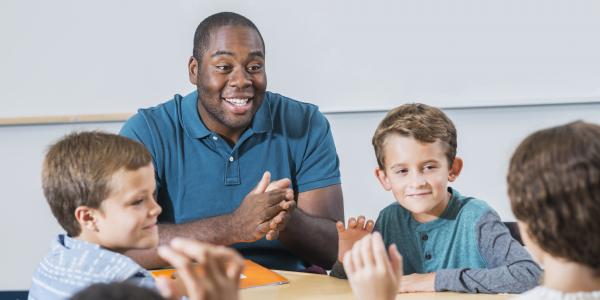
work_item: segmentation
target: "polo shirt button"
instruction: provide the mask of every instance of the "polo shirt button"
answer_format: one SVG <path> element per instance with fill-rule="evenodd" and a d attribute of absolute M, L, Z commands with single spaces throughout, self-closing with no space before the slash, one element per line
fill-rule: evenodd
<path fill-rule="evenodd" d="M 213 138 L 212 136 L 213 140 L 217 141 L 216 140 L 218 139 L 217 136 L 213 136 Z"/>
<path fill-rule="evenodd" d="M 432 258 L 431 254 L 426 254 L 425 257 L 426 260 L 431 260 Z"/>
<path fill-rule="evenodd" d="M 422 241 L 427 241 L 428 239 L 428 235 L 427 234 L 423 234 L 421 237 Z"/>
<path fill-rule="evenodd" d="M 234 160 L 234 159 L 231 155 L 229 158 L 230 163 L 231 162 L 235 161 Z"/>

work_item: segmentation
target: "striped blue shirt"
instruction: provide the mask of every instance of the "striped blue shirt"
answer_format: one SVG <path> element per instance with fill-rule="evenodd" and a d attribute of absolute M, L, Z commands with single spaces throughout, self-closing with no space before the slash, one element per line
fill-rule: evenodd
<path fill-rule="evenodd" d="M 155 289 L 155 283 L 150 273 L 128 257 L 118 253 L 107 250 L 98 245 L 80 240 L 71 238 L 61 233 L 52 243 L 52 249 L 39 264 L 32 278 L 32 285 L 29 292 L 29 299 L 68 299 L 80 290 L 94 283 L 103 283 L 127 281 L 133 284 Z"/>

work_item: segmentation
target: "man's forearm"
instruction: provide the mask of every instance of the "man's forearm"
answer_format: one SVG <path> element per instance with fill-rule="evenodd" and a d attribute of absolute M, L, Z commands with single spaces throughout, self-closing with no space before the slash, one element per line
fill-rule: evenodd
<path fill-rule="evenodd" d="M 219 245 L 230 245 L 240 242 L 237 238 L 238 235 L 232 232 L 231 219 L 231 214 L 214 217 L 181 224 L 159 224 L 159 245 L 167 244 L 175 237 L 184 237 Z M 168 264 L 158 256 L 156 249 L 148 249 L 144 250 L 131 250 L 126 252 L 126 255 L 130 257 L 139 264 L 147 269 L 154 269 L 168 266 Z"/>
<path fill-rule="evenodd" d="M 297 207 L 292 213 L 292 217 L 284 230 L 280 233 L 279 238 L 288 249 L 303 259 L 327 269 L 331 268 L 337 257 L 338 245 L 338 238 L 337 231 L 335 227 L 335 221 L 328 219 L 308 215 Z"/>

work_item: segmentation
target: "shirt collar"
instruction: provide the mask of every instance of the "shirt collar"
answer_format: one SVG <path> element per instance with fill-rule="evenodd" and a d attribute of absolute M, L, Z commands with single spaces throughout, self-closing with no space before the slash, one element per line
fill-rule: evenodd
<path fill-rule="evenodd" d="M 197 106 L 198 96 L 197 90 L 192 92 L 184 97 L 181 104 L 183 125 L 187 133 L 193 138 L 202 138 L 211 135 L 211 131 L 205 126 L 200 117 Z"/>
<path fill-rule="evenodd" d="M 197 106 L 198 100 L 198 95 L 197 91 L 195 91 L 185 96 L 182 100 L 182 105 L 181 103 L 183 125 L 187 133 L 193 138 L 204 138 L 211 135 L 212 133 L 205 125 L 201 119 Z M 270 105 L 270 93 L 266 91 L 262 104 L 254 116 L 250 128 L 253 132 L 260 133 L 267 132 L 272 129 L 272 119 Z"/>

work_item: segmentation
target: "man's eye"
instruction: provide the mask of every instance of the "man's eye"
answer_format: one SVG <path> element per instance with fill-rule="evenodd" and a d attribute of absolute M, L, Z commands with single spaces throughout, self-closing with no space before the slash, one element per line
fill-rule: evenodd
<path fill-rule="evenodd" d="M 408 173 L 408 169 L 399 169 L 395 172 L 398 174 L 404 174 Z"/>
<path fill-rule="evenodd" d="M 262 68 L 263 66 L 259 64 L 255 65 L 252 65 L 247 68 L 249 72 L 256 72 L 262 70 Z"/>
<path fill-rule="evenodd" d="M 226 72 L 227 71 L 231 70 L 231 66 L 227 65 L 217 65 L 216 67 L 218 70 Z"/>

